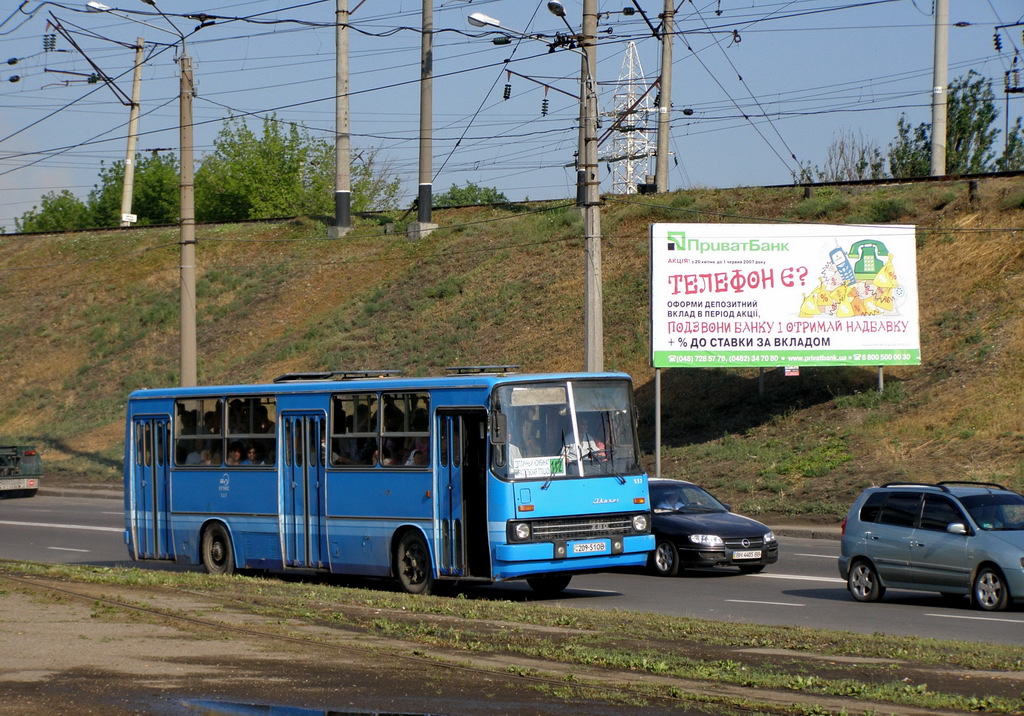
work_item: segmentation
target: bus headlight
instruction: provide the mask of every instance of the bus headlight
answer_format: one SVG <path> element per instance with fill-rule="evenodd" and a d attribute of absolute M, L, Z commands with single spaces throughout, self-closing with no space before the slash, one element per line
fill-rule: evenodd
<path fill-rule="evenodd" d="M 515 525 L 514 532 L 517 539 L 521 540 L 525 540 L 529 539 L 531 532 L 529 523 L 519 523 Z"/>
<path fill-rule="evenodd" d="M 648 527 L 648 518 L 646 514 L 638 514 L 633 516 L 632 520 L 633 528 L 636 532 L 646 532 Z"/>

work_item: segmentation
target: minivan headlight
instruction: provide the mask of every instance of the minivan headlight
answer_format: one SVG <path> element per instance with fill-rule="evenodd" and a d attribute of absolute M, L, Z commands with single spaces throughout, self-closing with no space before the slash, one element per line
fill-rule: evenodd
<path fill-rule="evenodd" d="M 648 518 L 646 514 L 637 514 L 632 519 L 633 529 L 638 532 L 643 532 L 647 531 L 648 525 Z"/>
<path fill-rule="evenodd" d="M 724 546 L 724 542 L 718 535 L 708 534 L 695 534 L 689 536 L 690 541 L 697 544 L 709 547 L 720 547 Z"/>
<path fill-rule="evenodd" d="M 776 537 L 773 532 L 774 531 L 768 530 L 764 535 L 763 539 L 765 543 L 776 542 Z"/>

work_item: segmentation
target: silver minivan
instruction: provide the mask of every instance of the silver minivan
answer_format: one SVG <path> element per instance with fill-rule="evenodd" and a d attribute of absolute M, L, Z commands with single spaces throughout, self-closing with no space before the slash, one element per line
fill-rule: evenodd
<path fill-rule="evenodd" d="M 974 606 L 984 610 L 1003 610 L 1015 599 L 1024 599 L 1024 496 L 993 483 L 950 481 L 933 484 L 895 482 L 867 489 L 857 498 L 843 522 L 839 571 L 854 599 L 865 602 L 880 600 L 887 588 L 935 591 L 951 597 L 969 595 Z"/>

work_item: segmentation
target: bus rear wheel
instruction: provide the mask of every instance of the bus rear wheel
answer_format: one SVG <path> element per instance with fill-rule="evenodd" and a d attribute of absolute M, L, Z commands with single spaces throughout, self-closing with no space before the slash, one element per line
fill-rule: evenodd
<path fill-rule="evenodd" d="M 220 523 L 213 523 L 207 527 L 203 535 L 202 548 L 202 561 L 207 573 L 217 575 L 229 575 L 233 573 L 235 568 L 233 550 L 230 537 L 224 525 Z"/>
<path fill-rule="evenodd" d="M 547 574 L 529 578 L 528 577 L 527 582 L 532 589 L 540 596 L 545 597 L 554 597 L 562 593 L 571 581 L 571 575 L 561 574 Z"/>
<path fill-rule="evenodd" d="M 412 594 L 431 594 L 434 586 L 434 579 L 429 550 L 421 535 L 416 532 L 407 532 L 399 541 L 395 554 L 396 572 L 403 591 Z"/>

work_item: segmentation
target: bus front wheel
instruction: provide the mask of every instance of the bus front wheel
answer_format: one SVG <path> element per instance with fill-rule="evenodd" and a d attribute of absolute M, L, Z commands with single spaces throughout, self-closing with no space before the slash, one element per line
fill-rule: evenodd
<path fill-rule="evenodd" d="M 431 594 L 434 584 L 434 579 L 429 550 L 426 543 L 420 534 L 416 532 L 407 532 L 399 541 L 396 552 L 396 572 L 403 590 L 411 594 Z"/>
<path fill-rule="evenodd" d="M 223 575 L 229 575 L 233 573 L 235 568 L 233 550 L 230 537 L 225 526 L 220 523 L 212 523 L 204 532 L 202 544 L 202 562 L 208 574 Z"/>
<path fill-rule="evenodd" d="M 541 597 L 554 597 L 562 593 L 571 581 L 571 575 L 561 574 L 547 574 L 538 576 L 527 578 L 527 582 L 532 589 Z"/>

